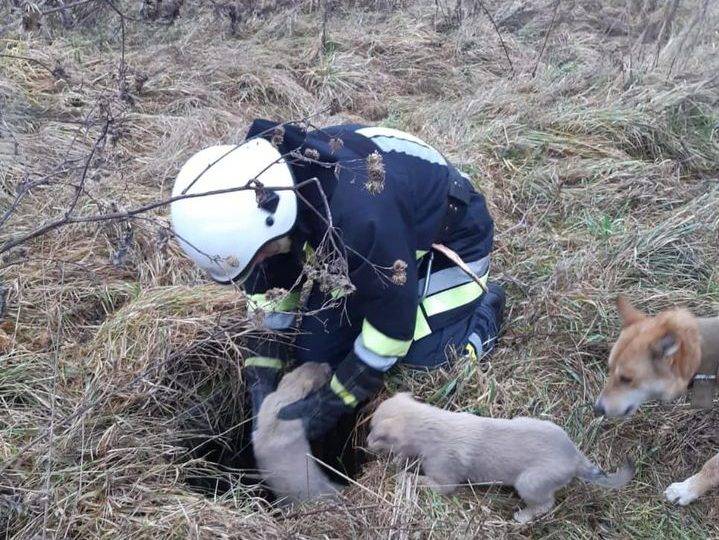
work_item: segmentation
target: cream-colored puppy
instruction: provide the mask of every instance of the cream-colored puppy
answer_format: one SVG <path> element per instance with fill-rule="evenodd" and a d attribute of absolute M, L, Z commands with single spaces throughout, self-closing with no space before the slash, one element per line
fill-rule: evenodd
<path fill-rule="evenodd" d="M 259 470 L 264 480 L 277 497 L 279 505 L 287 505 L 321 497 L 334 497 L 341 488 L 329 480 L 312 457 L 311 448 L 300 419 L 285 421 L 277 418 L 278 413 L 284 406 L 303 398 L 326 383 L 331 373 L 330 365 L 323 363 L 308 362 L 287 373 L 281 380 L 275 392 L 268 395 L 261 405 L 253 435 L 253 449 Z"/>
<path fill-rule="evenodd" d="M 441 493 L 448 494 L 464 483 L 498 483 L 513 486 L 528 506 L 514 514 L 516 520 L 523 523 L 549 511 L 554 505 L 554 492 L 566 485 L 575 477 L 607 488 L 620 489 L 634 477 L 634 468 L 629 461 L 614 474 L 606 474 L 579 451 L 562 428 L 552 422 L 519 416 L 511 420 L 486 418 L 467 413 L 446 411 L 417 401 L 407 393 L 399 393 L 380 404 L 372 417 L 368 445 L 370 449 L 391 451 L 403 459 L 419 458 L 424 475 L 419 478 L 422 483 Z"/>

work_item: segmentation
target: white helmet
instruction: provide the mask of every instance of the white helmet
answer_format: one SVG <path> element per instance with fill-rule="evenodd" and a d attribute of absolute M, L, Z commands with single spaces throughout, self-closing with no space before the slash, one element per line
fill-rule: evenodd
<path fill-rule="evenodd" d="M 254 138 L 239 145 L 223 145 L 206 148 L 193 155 L 183 166 L 176 179 L 172 196 L 197 194 L 242 187 L 255 178 L 265 189 L 253 189 L 180 199 L 171 203 L 171 219 L 173 229 L 183 250 L 216 281 L 223 283 L 244 280 L 252 270 L 255 256 L 268 243 L 289 233 L 295 224 L 297 216 L 297 195 L 291 190 L 272 191 L 272 188 L 291 188 L 294 184 L 292 172 L 278 150 L 264 138 Z"/>

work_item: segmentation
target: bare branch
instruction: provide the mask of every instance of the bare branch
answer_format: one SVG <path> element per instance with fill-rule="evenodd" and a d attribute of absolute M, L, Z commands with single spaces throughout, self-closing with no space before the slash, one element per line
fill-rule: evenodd
<path fill-rule="evenodd" d="M 75 188 L 75 196 L 65 214 L 65 218 L 69 218 L 75 209 L 82 193 L 83 193 L 86 179 L 90 164 L 98 148 L 106 139 L 110 125 L 113 121 L 111 117 L 106 120 L 100 135 L 96 140 L 85 162 L 79 184 Z"/>
<path fill-rule="evenodd" d="M 51 178 L 67 173 L 73 170 L 83 168 L 79 166 L 77 167 L 62 169 L 48 174 L 33 182 L 21 184 L 21 189 L 17 194 L 14 200 L 0 219 L 0 229 L 10 218 L 26 195 L 33 189 L 50 183 Z"/>
<path fill-rule="evenodd" d="M 556 0 L 553 11 L 552 19 L 545 35 L 545 38 L 543 42 L 542 47 L 538 56 L 534 67 L 531 74 L 532 78 L 534 78 L 548 41 L 548 39 L 554 27 L 557 18 L 558 10 L 561 0 Z"/>
<path fill-rule="evenodd" d="M 511 71 L 511 77 L 514 77 L 515 73 L 513 63 L 510 57 L 509 52 L 505 43 L 503 39 L 500 31 L 494 19 L 486 7 L 482 0 L 476 0 L 479 5 L 492 24 L 497 35 L 506 57 Z"/>

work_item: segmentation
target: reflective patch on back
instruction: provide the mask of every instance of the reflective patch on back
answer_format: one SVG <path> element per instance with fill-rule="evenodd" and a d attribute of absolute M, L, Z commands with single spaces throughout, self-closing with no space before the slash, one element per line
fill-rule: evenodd
<path fill-rule="evenodd" d="M 396 129 L 377 127 L 367 127 L 356 130 L 358 133 L 370 139 L 384 152 L 388 152 L 393 151 L 406 154 L 436 164 L 443 165 L 447 165 L 445 158 L 436 150 L 420 139 L 414 136 Z"/>

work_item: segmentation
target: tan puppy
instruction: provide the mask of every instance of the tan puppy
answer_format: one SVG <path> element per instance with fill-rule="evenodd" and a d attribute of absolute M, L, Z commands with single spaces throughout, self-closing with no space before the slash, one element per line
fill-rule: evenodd
<path fill-rule="evenodd" d="M 634 474 L 633 466 L 629 463 L 615 473 L 608 475 L 590 461 L 578 450 L 562 428 L 551 422 L 524 417 L 519 417 L 509 420 L 480 417 L 473 414 L 447 411 L 416 401 L 407 393 L 399 393 L 379 405 L 371 420 L 371 431 L 368 437 L 369 449 L 391 451 L 401 459 L 420 458 L 424 476 L 419 477 L 422 483 L 441 493 L 448 494 L 464 483 L 499 483 L 513 486 L 528 506 L 514 514 L 515 520 L 524 523 L 554 507 L 554 492 L 576 477 L 591 483 L 614 489 L 621 488 L 631 480 Z"/>
<path fill-rule="evenodd" d="M 329 364 L 308 362 L 287 373 L 281 380 L 276 391 L 268 395 L 262 403 L 253 435 L 253 448 L 258 467 L 263 478 L 279 500 L 279 504 L 286 505 L 320 497 L 334 497 L 341 488 L 329 480 L 312 457 L 311 448 L 300 419 L 287 421 L 279 420 L 276 415 L 282 407 L 304 397 L 321 387 L 330 378 L 331 370 Z"/>
<path fill-rule="evenodd" d="M 665 310 L 653 318 L 635 309 L 627 299 L 619 297 L 616 302 L 624 324 L 621 333 L 610 353 L 608 378 L 595 406 L 596 414 L 611 417 L 627 417 L 634 413 L 644 402 L 654 399 L 670 401 L 685 393 L 690 383 L 695 379 L 697 385 L 715 385 L 719 358 L 719 318 L 697 318 L 684 309 Z M 705 464 L 701 471 L 683 482 L 672 483 L 664 492 L 668 500 L 683 505 L 688 504 L 719 484 L 719 453 Z"/>

